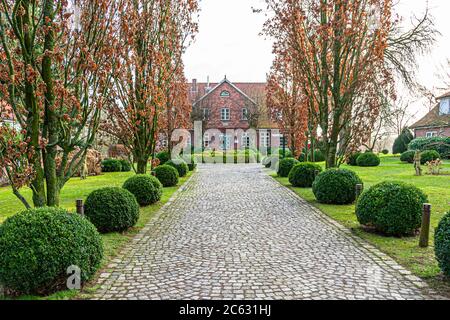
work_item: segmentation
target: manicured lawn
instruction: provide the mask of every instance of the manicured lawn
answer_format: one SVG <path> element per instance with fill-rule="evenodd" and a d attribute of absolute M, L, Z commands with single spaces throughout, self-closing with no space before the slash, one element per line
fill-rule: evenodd
<path fill-rule="evenodd" d="M 135 227 L 124 233 L 114 233 L 102 235 L 105 253 L 101 269 L 103 269 L 108 265 L 110 261 L 118 255 L 121 249 L 128 242 L 144 227 L 154 214 L 158 212 L 161 207 L 168 202 L 175 192 L 194 174 L 191 171 L 186 178 L 181 178 L 178 186 L 164 189 L 162 200 L 157 204 L 147 207 L 141 208 L 139 221 Z M 86 199 L 90 192 L 96 189 L 109 186 L 116 186 L 121 187 L 126 179 L 134 175 L 131 171 L 130 173 L 109 173 L 96 177 L 91 177 L 86 180 L 82 180 L 77 178 L 72 179 L 63 189 L 61 197 L 61 206 L 72 211 L 75 211 L 75 201 L 78 199 Z M 24 209 L 20 202 L 15 198 L 10 189 L 11 188 L 0 188 L 0 223 L 10 216 Z M 48 299 L 52 300 L 65 299 L 75 299 L 84 296 L 76 291 L 63 291 L 48 297 L 43 298 L 24 296 L 19 299 Z M 88 293 L 96 289 L 91 285 L 87 285 L 84 292 Z M 32 192 L 25 190 L 24 194 L 29 198 Z M 95 279 L 90 282 L 95 284 Z"/>
<path fill-rule="evenodd" d="M 395 259 L 418 276 L 431 279 L 439 275 L 440 271 L 434 255 L 434 231 L 443 215 L 450 210 L 450 175 L 444 176 L 428 176 L 416 177 L 413 166 L 409 164 L 403 164 L 397 157 L 383 157 L 381 166 L 374 168 L 367 168 L 343 166 L 345 168 L 355 171 L 364 182 L 366 188 L 383 181 L 402 181 L 415 185 L 424 191 L 429 197 L 429 202 L 433 205 L 432 212 L 432 225 L 431 246 L 426 249 L 419 248 L 418 244 L 419 240 L 418 236 L 405 238 L 385 237 L 376 234 L 365 232 L 360 226 L 356 218 L 354 205 L 339 206 L 321 204 L 317 202 L 311 189 L 301 189 L 291 187 L 287 178 L 280 178 L 273 174 L 275 178 L 282 184 L 289 187 L 306 200 L 318 208 L 326 214 L 352 230 L 356 234 L 372 243 L 381 250 Z M 445 162 L 445 171 L 450 174 L 450 162 Z"/>

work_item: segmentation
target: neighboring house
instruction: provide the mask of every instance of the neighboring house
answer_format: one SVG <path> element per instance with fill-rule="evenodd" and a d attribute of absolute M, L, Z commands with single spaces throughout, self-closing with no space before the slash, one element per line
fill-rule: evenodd
<path fill-rule="evenodd" d="M 410 127 L 410 128 L 414 130 L 416 138 L 425 137 L 450 137 L 450 92 L 449 92 L 437 98 L 440 103 L 434 108 L 423 118 Z"/>
<path fill-rule="evenodd" d="M 199 83 L 195 78 L 189 85 L 189 93 L 191 102 L 193 106 L 193 121 L 202 121 L 204 134 L 203 141 L 204 148 L 210 147 L 215 139 L 217 134 L 211 137 L 211 133 L 214 129 L 218 130 L 219 145 L 219 149 L 226 150 L 249 147 L 265 147 L 270 148 L 274 142 L 271 138 L 272 131 L 278 128 L 277 124 L 270 119 L 269 113 L 266 107 L 266 83 L 233 83 L 226 78 L 219 83 Z M 256 132 L 256 137 L 248 134 L 248 129 L 254 129 Z M 280 146 L 279 142 L 283 143 L 284 139 L 280 136 L 275 146 Z M 231 130 L 235 130 L 236 134 L 230 135 Z M 192 134 L 191 142 L 194 136 Z"/>

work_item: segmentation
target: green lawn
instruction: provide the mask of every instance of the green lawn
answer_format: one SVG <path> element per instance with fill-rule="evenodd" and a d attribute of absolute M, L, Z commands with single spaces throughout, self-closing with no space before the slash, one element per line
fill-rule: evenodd
<path fill-rule="evenodd" d="M 158 212 L 161 207 L 168 202 L 175 192 L 190 178 L 193 173 L 191 171 L 186 178 L 181 178 L 178 186 L 169 188 L 164 188 L 163 196 L 160 202 L 151 206 L 141 208 L 140 217 L 136 226 L 124 233 L 113 233 L 102 235 L 105 252 L 104 258 L 100 270 L 105 268 L 113 258 L 117 256 L 124 245 L 128 242 L 144 227 L 154 214 Z M 78 199 L 86 199 L 90 192 L 96 189 L 109 186 L 122 186 L 126 179 L 134 175 L 134 173 L 130 172 L 128 173 L 109 173 L 96 177 L 91 177 L 86 180 L 82 180 L 78 178 L 72 178 L 64 188 L 61 195 L 61 206 L 72 211 L 75 211 L 75 201 Z M 0 207 L 2 209 L 0 213 L 0 223 L 10 216 L 24 209 L 24 208 L 11 192 L 10 187 L 0 188 Z M 85 288 L 82 294 L 76 291 L 66 291 L 60 292 L 45 298 L 25 296 L 19 299 L 47 299 L 51 300 L 66 299 L 74 299 L 82 297 L 87 294 L 96 289 L 94 286 L 95 282 L 95 278 Z M 31 195 L 31 190 L 23 190 L 28 199 Z"/>
<path fill-rule="evenodd" d="M 433 205 L 432 214 L 432 237 L 431 246 L 426 249 L 419 248 L 418 244 L 419 240 L 418 236 L 402 238 L 386 237 L 364 231 L 360 226 L 356 218 L 354 205 L 348 205 L 342 206 L 321 204 L 317 202 L 311 189 L 293 188 L 289 183 L 287 178 L 280 178 L 273 174 L 274 178 L 284 185 L 289 187 L 299 195 L 329 216 L 349 228 L 356 234 L 372 243 L 381 250 L 395 259 L 415 274 L 424 278 L 433 278 L 439 275 L 440 271 L 434 256 L 433 237 L 435 228 L 444 214 L 450 210 L 450 175 L 444 176 L 429 176 L 415 177 L 413 165 L 401 163 L 398 157 L 382 157 L 382 164 L 378 167 L 373 168 L 351 167 L 346 165 L 342 167 L 355 171 L 363 181 L 366 188 L 383 181 L 402 181 L 415 185 L 424 191 L 429 197 L 429 202 Z M 446 172 L 450 174 L 450 164 L 448 161 L 444 167 Z"/>

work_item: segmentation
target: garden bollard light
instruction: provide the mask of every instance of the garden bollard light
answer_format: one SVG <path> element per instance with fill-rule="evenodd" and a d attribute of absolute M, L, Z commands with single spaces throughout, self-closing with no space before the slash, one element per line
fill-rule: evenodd
<path fill-rule="evenodd" d="M 419 246 L 422 248 L 427 248 L 429 245 L 430 222 L 431 218 L 431 204 L 424 204 L 423 207 L 422 225 L 421 229 L 420 240 Z"/>
<path fill-rule="evenodd" d="M 364 184 L 357 184 L 356 187 L 356 201 L 358 201 L 358 200 L 361 195 L 363 191 L 364 186 L 362 185 Z"/>
<path fill-rule="evenodd" d="M 77 214 L 80 214 L 78 215 L 84 216 L 84 207 L 83 200 L 76 200 L 76 210 Z"/>

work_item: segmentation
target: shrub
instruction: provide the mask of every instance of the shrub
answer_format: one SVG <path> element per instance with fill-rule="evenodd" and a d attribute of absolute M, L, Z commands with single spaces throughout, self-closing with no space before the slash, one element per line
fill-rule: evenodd
<path fill-rule="evenodd" d="M 362 153 L 361 152 L 357 152 L 352 154 L 348 157 L 347 162 L 347 164 L 351 166 L 357 166 L 357 160 Z"/>
<path fill-rule="evenodd" d="M 402 152 L 400 159 L 403 162 L 413 163 L 414 161 L 415 153 L 417 152 L 413 151 L 407 151 L 403 153 Z"/>
<path fill-rule="evenodd" d="M 312 187 L 314 181 L 316 177 L 316 171 L 322 172 L 321 166 L 313 163 L 300 163 L 292 168 L 289 174 L 289 182 L 295 187 L 308 188 Z"/>
<path fill-rule="evenodd" d="M 183 159 L 187 164 L 189 169 L 189 171 L 194 171 L 197 167 L 197 161 L 195 156 L 193 155 L 185 155 L 184 154 Z"/>
<path fill-rule="evenodd" d="M 387 155 L 389 154 L 389 150 L 385 149 L 383 151 L 382 149 L 382 154 Z"/>
<path fill-rule="evenodd" d="M 139 206 L 134 195 L 127 190 L 121 188 L 111 187 L 94 190 L 87 198 L 85 205 L 85 212 L 86 216 L 97 228 L 101 233 L 116 232 L 122 232 L 132 227 L 137 223 L 139 216 Z"/>
<path fill-rule="evenodd" d="M 314 153 L 314 162 L 324 162 L 326 160 L 325 157 L 325 156 L 321 150 L 315 150 Z M 312 161 L 312 158 L 310 154 L 310 158 Z"/>
<path fill-rule="evenodd" d="M 81 277 L 82 283 L 91 279 L 100 266 L 103 254 L 102 241 L 94 226 L 86 219 L 78 215 L 68 213 L 65 209 L 53 208 L 41 208 L 29 210 L 8 218 L 0 227 L 0 281 L 6 288 L 17 294 L 31 294 L 46 295 L 66 287 L 67 271 L 70 266 L 78 266 L 81 271 Z"/>
<path fill-rule="evenodd" d="M 361 167 L 375 167 L 380 165 L 380 158 L 375 154 L 371 152 L 367 152 L 362 154 L 357 158 L 357 165 Z"/>
<path fill-rule="evenodd" d="M 398 236 L 411 234 L 421 227 L 422 210 L 423 204 L 427 202 L 427 196 L 419 189 L 414 186 L 403 183 L 391 182 L 384 182 L 374 186 L 362 195 L 357 204 L 356 213 L 359 221 L 362 225 L 373 226 L 376 230 L 385 234 Z"/>
<path fill-rule="evenodd" d="M 102 162 L 102 172 L 121 172 L 122 170 L 122 164 L 120 160 L 114 159 L 107 159 L 103 161 Z"/>
<path fill-rule="evenodd" d="M 120 160 L 122 168 L 121 172 L 130 172 L 132 169 L 132 167 L 129 161 L 125 160 Z"/>
<path fill-rule="evenodd" d="M 313 192 L 319 202 L 327 204 L 350 204 L 354 202 L 356 198 L 356 184 L 362 184 L 362 182 L 358 175 L 352 171 L 344 169 L 331 169 L 319 174 L 313 184 Z"/>
<path fill-rule="evenodd" d="M 278 170 L 278 176 L 283 177 L 288 177 L 290 172 L 294 166 L 298 164 L 300 162 L 294 158 L 286 158 L 281 160 L 280 159 Z"/>
<path fill-rule="evenodd" d="M 147 175 L 137 175 L 130 178 L 124 183 L 123 188 L 131 192 L 135 196 L 137 201 L 140 206 L 147 206 L 153 204 L 161 200 L 163 190 L 163 186 L 156 177 L 151 176 Z"/>
<path fill-rule="evenodd" d="M 177 185 L 179 181 L 179 175 L 178 171 L 174 167 L 167 165 L 163 165 L 155 168 L 154 171 L 156 178 L 161 182 L 164 187 L 172 187 Z"/>
<path fill-rule="evenodd" d="M 163 152 L 159 152 L 156 156 L 156 158 L 160 161 L 160 165 L 164 165 L 165 164 L 170 160 L 171 160 L 171 156 L 169 152 L 165 151 L 161 151 Z"/>
<path fill-rule="evenodd" d="M 450 137 L 434 137 L 430 138 L 417 138 L 410 142 L 409 146 L 409 150 L 418 150 L 422 152 L 424 151 L 431 150 L 437 151 L 440 155 L 441 158 L 450 158 Z"/>
<path fill-rule="evenodd" d="M 427 163 L 428 162 L 434 161 L 440 158 L 440 154 L 436 151 L 432 150 L 427 150 L 421 153 L 421 164 L 423 165 Z"/>
<path fill-rule="evenodd" d="M 441 220 L 435 233 L 435 252 L 437 260 L 439 264 L 440 268 L 446 276 L 450 276 L 450 211 Z"/>
<path fill-rule="evenodd" d="M 408 128 L 405 128 L 400 135 L 395 141 L 393 147 L 393 153 L 396 154 L 401 154 L 406 151 L 408 150 L 408 146 L 410 143 L 414 138 L 411 132 Z"/>
<path fill-rule="evenodd" d="M 189 171 L 189 168 L 185 161 L 181 159 L 176 159 L 165 162 L 167 163 L 165 164 L 173 167 L 178 171 L 179 177 L 185 177 Z"/>

